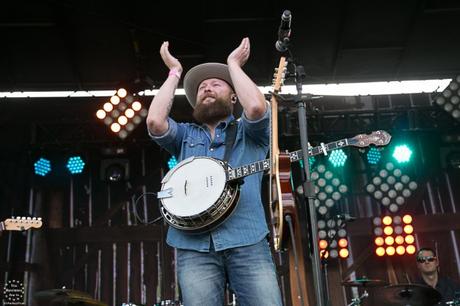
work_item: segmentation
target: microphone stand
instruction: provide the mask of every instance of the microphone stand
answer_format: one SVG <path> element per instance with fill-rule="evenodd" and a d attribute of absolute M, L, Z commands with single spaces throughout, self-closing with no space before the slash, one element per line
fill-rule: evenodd
<path fill-rule="evenodd" d="M 302 97 L 302 84 L 306 74 L 303 66 L 297 64 L 289 48 L 289 38 L 285 38 L 283 42 L 289 54 L 290 58 L 289 62 L 293 64 L 295 68 L 295 81 L 297 93 L 293 99 L 297 106 L 302 156 L 305 174 L 303 185 L 304 196 L 307 201 L 310 220 L 310 233 L 312 241 L 312 257 L 313 277 L 316 296 L 316 306 L 325 306 L 325 300 L 320 258 L 318 242 L 317 221 L 316 209 L 314 204 L 315 194 L 314 185 L 312 181 L 311 182 L 308 148 L 308 138 L 307 125 L 306 104 Z M 312 100 L 313 96 L 309 94 L 307 100 Z"/>

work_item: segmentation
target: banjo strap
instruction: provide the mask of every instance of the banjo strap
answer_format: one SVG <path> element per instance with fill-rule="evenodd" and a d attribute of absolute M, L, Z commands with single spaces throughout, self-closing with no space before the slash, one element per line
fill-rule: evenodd
<path fill-rule="evenodd" d="M 231 151 L 233 147 L 236 137 L 237 127 L 236 120 L 232 120 L 226 130 L 225 148 L 224 159 L 225 162 L 228 162 L 230 157 Z"/>

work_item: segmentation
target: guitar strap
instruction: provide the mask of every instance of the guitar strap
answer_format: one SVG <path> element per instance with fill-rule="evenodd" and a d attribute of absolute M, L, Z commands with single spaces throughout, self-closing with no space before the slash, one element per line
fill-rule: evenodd
<path fill-rule="evenodd" d="M 224 157 L 223 161 L 228 162 L 230 157 L 231 151 L 233 147 L 236 137 L 237 127 L 236 120 L 232 120 L 226 130 L 225 149 Z"/>

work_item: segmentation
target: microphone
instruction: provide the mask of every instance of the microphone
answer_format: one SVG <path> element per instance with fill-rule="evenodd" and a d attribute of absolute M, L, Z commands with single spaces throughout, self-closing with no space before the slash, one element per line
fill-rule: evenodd
<path fill-rule="evenodd" d="M 346 222 L 351 222 L 357 219 L 357 218 L 345 213 L 346 214 L 338 214 L 336 217 L 337 219 L 342 220 Z"/>
<path fill-rule="evenodd" d="M 289 39 L 291 31 L 291 22 L 292 16 L 290 11 L 289 10 L 285 10 L 282 15 L 281 17 L 281 21 L 280 26 L 278 30 L 278 40 L 275 45 L 276 49 L 280 52 L 285 52 L 287 49 L 289 41 Z"/>

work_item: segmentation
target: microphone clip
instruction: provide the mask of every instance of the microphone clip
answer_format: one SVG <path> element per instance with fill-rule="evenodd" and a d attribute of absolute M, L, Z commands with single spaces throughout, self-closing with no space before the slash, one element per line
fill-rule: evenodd
<path fill-rule="evenodd" d="M 276 49 L 280 52 L 285 52 L 289 49 L 290 43 L 290 38 L 288 37 L 284 37 L 283 40 L 278 40 L 276 43 Z"/>

